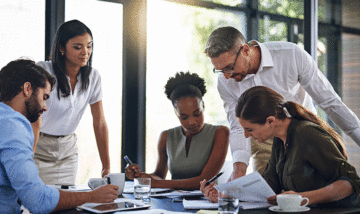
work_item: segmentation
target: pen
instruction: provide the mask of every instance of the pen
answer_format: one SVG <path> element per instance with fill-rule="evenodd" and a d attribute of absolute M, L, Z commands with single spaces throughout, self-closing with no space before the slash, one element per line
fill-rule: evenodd
<path fill-rule="evenodd" d="M 126 156 L 128 155 L 125 155 L 124 158 L 126 162 L 130 165 L 133 165 L 132 161 Z M 137 168 L 136 170 L 135 168 L 135 172 L 138 172 Z"/>
<path fill-rule="evenodd" d="M 206 182 L 205 186 L 209 185 L 210 183 L 214 181 L 221 176 L 224 172 L 221 172 Z"/>

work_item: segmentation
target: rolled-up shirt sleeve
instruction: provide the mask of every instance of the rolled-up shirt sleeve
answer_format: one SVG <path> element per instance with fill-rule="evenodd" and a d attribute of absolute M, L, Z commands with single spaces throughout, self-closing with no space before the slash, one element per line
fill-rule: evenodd
<path fill-rule="evenodd" d="M 59 200 L 60 194 L 58 190 L 53 188 L 47 187 L 42 181 L 38 174 L 38 170 L 33 159 L 33 151 L 32 149 L 33 135 L 30 123 L 22 121 L 17 121 L 14 119 L 7 124 L 7 130 L 6 131 L 7 137 L 2 138 L 1 149 L 1 163 L 7 176 L 3 181 L 7 182 L 9 187 L 14 189 L 17 195 L 25 207 L 33 213 L 50 213 L 56 206 Z"/>
<path fill-rule="evenodd" d="M 229 91 L 224 82 L 223 77 L 219 76 L 218 81 L 218 89 L 220 96 L 223 101 L 225 110 L 230 127 L 230 135 L 229 139 L 233 162 L 242 162 L 249 166 L 249 160 L 251 156 L 251 148 L 250 139 L 246 139 L 244 133 L 243 129 L 239 123 L 235 115 L 235 106 L 236 108 L 238 98 L 233 94 Z"/>
<path fill-rule="evenodd" d="M 339 128 L 340 128 L 349 136 L 360 146 L 360 121 L 356 114 L 352 111 L 343 103 L 341 99 L 335 91 L 331 84 L 323 74 L 318 68 L 316 62 L 312 59 L 310 55 L 306 53 L 302 48 L 296 47 L 295 50 L 295 57 L 297 60 L 297 66 L 300 84 L 312 98 L 318 107 L 324 110 L 325 112 Z"/>

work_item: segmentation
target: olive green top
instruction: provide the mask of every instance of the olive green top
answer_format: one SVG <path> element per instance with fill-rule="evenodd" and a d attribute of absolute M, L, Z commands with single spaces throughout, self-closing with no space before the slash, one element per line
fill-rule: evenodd
<path fill-rule="evenodd" d="M 341 204 L 355 206 L 358 201 L 360 190 L 359 186 L 360 179 L 356 172 L 355 168 L 349 164 L 342 154 L 339 145 L 337 145 L 331 135 L 318 125 L 309 121 L 292 119 L 288 127 L 286 143 L 286 150 L 282 140 L 275 137 L 272 149 L 272 154 L 267 167 L 263 175 L 265 179 L 272 188 L 276 194 L 281 193 L 282 190 L 300 192 L 315 190 L 326 186 L 337 180 L 347 180 L 351 182 L 355 192 L 349 201 L 349 197 L 342 200 Z M 351 200 L 357 197 L 357 200 Z"/>
<path fill-rule="evenodd" d="M 210 124 L 205 124 L 203 128 L 198 134 L 193 136 L 191 142 L 190 147 L 188 152 L 188 156 L 186 156 L 186 151 L 185 147 L 186 141 L 186 136 L 183 134 L 181 126 L 171 129 L 167 130 L 167 141 L 166 146 L 168 158 L 168 167 L 173 179 L 183 179 L 195 177 L 200 175 L 208 160 L 212 151 L 214 135 L 216 130 L 219 126 L 215 126 Z"/>

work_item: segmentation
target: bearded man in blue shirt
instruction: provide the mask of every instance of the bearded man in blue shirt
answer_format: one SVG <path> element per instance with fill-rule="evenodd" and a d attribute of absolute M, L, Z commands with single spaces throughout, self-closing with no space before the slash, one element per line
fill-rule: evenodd
<path fill-rule="evenodd" d="M 1 213 L 20 213 L 20 205 L 22 204 L 33 213 L 49 213 L 53 211 L 74 208 L 87 202 L 103 203 L 112 202 L 118 197 L 118 187 L 115 185 L 108 185 L 100 187 L 90 192 L 67 192 L 46 186 L 39 176 L 38 170 L 33 159 L 33 152 L 34 136 L 30 123 L 37 121 L 42 112 L 46 111 L 46 102 L 55 83 L 55 79 L 41 67 L 36 65 L 32 60 L 20 59 L 11 62 L 1 69 L 0 74 L 0 209 Z"/>

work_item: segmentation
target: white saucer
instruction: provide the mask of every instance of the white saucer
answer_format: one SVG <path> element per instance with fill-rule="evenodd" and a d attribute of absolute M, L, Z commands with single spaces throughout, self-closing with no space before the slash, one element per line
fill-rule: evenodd
<path fill-rule="evenodd" d="M 292 212 L 291 213 L 295 212 L 293 213 L 298 212 L 305 212 L 310 210 L 310 208 L 308 207 L 301 207 L 297 210 L 292 211 L 285 211 L 279 208 L 281 207 L 277 206 L 271 206 L 273 207 L 269 207 L 269 210 L 280 213 L 288 213 Z"/>

